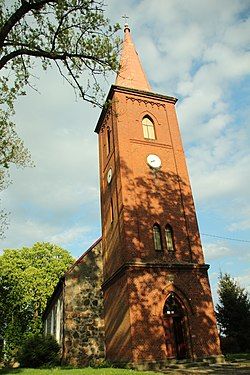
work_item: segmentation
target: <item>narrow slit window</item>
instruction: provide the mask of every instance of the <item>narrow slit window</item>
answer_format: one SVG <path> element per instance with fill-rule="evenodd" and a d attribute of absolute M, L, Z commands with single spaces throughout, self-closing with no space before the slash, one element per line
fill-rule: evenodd
<path fill-rule="evenodd" d="M 107 156 L 108 156 L 111 150 L 111 131 L 109 127 L 107 130 Z"/>
<path fill-rule="evenodd" d="M 110 222 L 112 223 L 114 219 L 114 211 L 113 204 L 113 200 L 111 197 L 110 208 Z"/>
<path fill-rule="evenodd" d="M 147 116 L 145 116 L 142 121 L 143 133 L 143 135 L 145 139 L 149 139 L 153 140 L 156 139 L 155 134 L 155 130 L 153 121 Z"/>
<path fill-rule="evenodd" d="M 166 224 L 165 230 L 165 234 L 167 249 L 169 251 L 174 251 L 174 245 L 173 232 L 172 227 L 168 224 L 167 226 Z"/>
<path fill-rule="evenodd" d="M 160 228 L 158 224 L 155 224 L 153 227 L 153 232 L 154 246 L 156 251 L 161 251 L 162 249 L 162 244 L 161 233 Z"/>

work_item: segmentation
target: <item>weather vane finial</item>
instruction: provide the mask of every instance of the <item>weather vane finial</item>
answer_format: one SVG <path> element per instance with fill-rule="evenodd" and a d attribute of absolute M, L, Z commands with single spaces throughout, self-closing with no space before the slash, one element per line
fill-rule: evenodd
<path fill-rule="evenodd" d="M 121 17 L 125 20 L 124 31 L 127 29 L 130 31 L 128 24 L 128 21 L 126 21 L 130 18 L 125 14 Z"/>

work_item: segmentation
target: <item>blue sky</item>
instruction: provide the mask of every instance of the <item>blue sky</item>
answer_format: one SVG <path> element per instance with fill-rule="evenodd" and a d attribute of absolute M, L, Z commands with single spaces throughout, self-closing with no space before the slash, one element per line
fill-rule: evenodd
<path fill-rule="evenodd" d="M 114 22 L 124 23 L 121 17 L 125 12 L 129 17 L 132 35 L 153 91 L 179 98 L 176 108 L 188 165 L 201 233 L 250 241 L 250 202 L 249 198 L 250 174 L 249 86 L 250 76 L 250 0 L 230 0 L 211 1 L 188 0 L 154 0 L 128 1 L 109 0 L 106 7 L 107 15 Z M 15 119 L 18 132 L 31 152 L 36 166 L 32 168 L 11 170 L 12 185 L 1 193 L 3 206 L 10 214 L 10 225 L 0 249 L 29 246 L 38 241 L 51 241 L 69 250 L 78 258 L 100 235 L 100 218 L 97 135 L 93 132 L 101 111 L 77 99 L 71 89 L 54 70 L 43 72 L 37 65 L 34 81 L 40 93 L 28 90 L 26 96 L 18 100 Z M 230 272 L 244 286 L 250 289 L 250 242 L 239 242 L 202 235 L 202 241 L 207 263 L 211 264 L 210 275 L 214 296 L 219 272 Z M 108 92 L 109 84 L 114 82 L 115 77 L 111 77 L 110 82 L 104 89 Z"/>

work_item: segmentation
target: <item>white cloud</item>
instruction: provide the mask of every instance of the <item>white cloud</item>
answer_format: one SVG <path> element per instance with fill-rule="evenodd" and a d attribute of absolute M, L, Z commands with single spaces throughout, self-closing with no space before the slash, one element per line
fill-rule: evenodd
<path fill-rule="evenodd" d="M 250 19 L 248 18 L 249 19 L 244 19 L 233 25 L 228 27 L 225 31 L 224 36 L 224 40 L 226 44 L 231 46 L 232 47 L 238 48 L 243 47 L 244 49 L 249 45 L 250 41 L 250 36 L 249 32 L 250 26 Z"/>
<path fill-rule="evenodd" d="M 13 215 L 10 216 L 11 222 L 11 226 L 9 231 L 11 236 L 13 236 L 10 240 L 7 236 L 7 239 L 2 241 L 2 249 L 9 248 L 20 248 L 24 246 L 32 246 L 36 242 L 45 242 L 50 233 L 51 234 L 58 229 L 56 226 L 49 222 L 47 223 L 39 219 L 36 221 L 29 218 L 25 219 L 25 215 L 23 215 L 22 220 L 18 221 L 19 220 L 13 220 Z"/>
<path fill-rule="evenodd" d="M 206 261 L 209 262 L 212 260 L 230 256 L 233 252 L 232 249 L 225 245 L 220 243 L 208 243 L 202 246 L 205 254 Z"/>
<path fill-rule="evenodd" d="M 237 216 L 235 216 L 232 211 L 232 218 L 231 222 L 228 227 L 229 232 L 230 231 L 249 230 L 250 228 L 250 206 L 246 201 L 244 205 L 241 205 L 241 201 L 239 197 L 234 201 L 234 206 L 236 206 L 238 205 L 241 215 L 237 222 L 235 219 L 239 217 Z"/>
<path fill-rule="evenodd" d="M 240 286 L 244 288 L 250 293 L 250 269 L 246 270 L 248 271 L 247 274 L 244 274 L 240 276 L 235 277 L 235 278 L 238 282 Z"/>
<path fill-rule="evenodd" d="M 243 230 L 250 229 L 250 219 L 249 215 L 246 219 L 238 221 L 239 222 L 233 222 L 229 227 L 229 231 Z M 240 211 L 242 212 L 242 208 Z M 249 207 L 248 208 L 249 210 Z"/>
<path fill-rule="evenodd" d="M 76 239 L 83 238 L 86 233 L 89 233 L 91 229 L 90 227 L 84 228 L 80 226 L 76 226 L 78 227 L 73 227 L 69 229 L 67 229 L 60 233 L 53 235 L 50 237 L 48 237 L 48 241 L 54 243 L 66 244 L 66 245 L 76 240 Z"/>
<path fill-rule="evenodd" d="M 250 52 L 242 50 L 238 48 L 234 50 L 224 44 L 216 43 L 207 50 L 203 58 L 207 61 L 216 63 L 216 68 L 213 73 L 220 73 L 217 78 L 220 83 L 226 78 L 232 79 L 239 78 L 244 74 L 248 74 L 250 70 L 249 66 L 250 62 Z"/>

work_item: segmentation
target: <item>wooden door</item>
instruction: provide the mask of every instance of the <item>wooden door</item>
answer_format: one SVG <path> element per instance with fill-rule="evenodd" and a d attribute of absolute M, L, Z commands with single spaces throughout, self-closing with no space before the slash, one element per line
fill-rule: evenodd
<path fill-rule="evenodd" d="M 187 353 L 186 350 L 186 345 L 184 337 L 183 326 L 183 318 L 179 316 L 175 316 L 174 318 L 173 316 L 173 323 L 174 339 L 175 343 L 176 357 L 177 359 L 181 359 L 186 358 Z"/>
<path fill-rule="evenodd" d="M 164 306 L 163 311 L 163 322 L 165 334 L 165 338 L 167 358 L 171 358 L 182 359 L 187 357 L 187 352 L 185 322 L 185 316 L 184 311 L 180 303 L 173 292 L 167 299 Z"/>
<path fill-rule="evenodd" d="M 175 358 L 176 356 L 174 340 L 173 322 L 173 318 L 172 317 L 168 317 L 163 319 L 164 330 L 165 334 L 165 342 L 166 346 L 167 358 Z"/>

